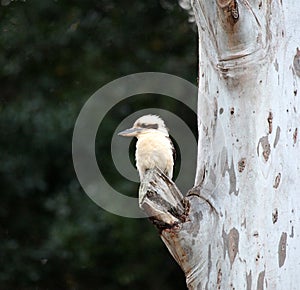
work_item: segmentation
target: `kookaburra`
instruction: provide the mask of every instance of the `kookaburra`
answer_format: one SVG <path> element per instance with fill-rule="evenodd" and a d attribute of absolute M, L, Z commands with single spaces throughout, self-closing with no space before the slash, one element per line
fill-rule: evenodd
<path fill-rule="evenodd" d="M 136 120 L 132 128 L 122 131 L 118 135 L 129 137 L 133 136 L 137 138 L 135 157 L 136 159 L 136 164 L 139 174 L 141 182 L 142 181 L 147 170 L 157 167 L 161 170 L 171 179 L 173 175 L 173 167 L 174 163 L 173 154 L 175 153 L 173 144 L 169 137 L 168 130 L 163 120 L 159 116 L 153 115 L 145 115 Z"/>

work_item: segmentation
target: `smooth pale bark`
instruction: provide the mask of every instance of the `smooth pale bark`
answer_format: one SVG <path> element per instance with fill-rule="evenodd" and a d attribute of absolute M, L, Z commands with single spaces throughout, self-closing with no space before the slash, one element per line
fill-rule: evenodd
<path fill-rule="evenodd" d="M 300 143 L 298 134 L 300 125 L 300 23 L 300 2 L 295 0 L 232 1 L 228 0 L 194 0 L 191 4 L 199 32 L 199 76 L 198 121 L 199 132 L 198 159 L 195 185 L 186 196 L 184 200 L 180 218 L 165 205 L 170 203 L 160 203 L 160 210 L 171 213 L 172 217 L 161 214 L 157 218 L 163 240 L 170 251 L 185 273 L 189 289 L 281 289 L 295 290 L 300 289 Z M 169 192 L 172 197 L 171 181 L 164 179 L 163 183 L 168 184 Z M 163 199 L 173 204 L 174 199 L 165 194 Z M 140 196 L 145 195 L 145 185 Z M 148 188 L 151 193 L 158 190 Z"/>

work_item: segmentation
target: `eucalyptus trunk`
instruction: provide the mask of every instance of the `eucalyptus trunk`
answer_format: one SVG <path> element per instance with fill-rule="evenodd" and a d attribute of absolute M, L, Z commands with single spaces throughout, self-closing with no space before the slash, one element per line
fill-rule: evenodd
<path fill-rule="evenodd" d="M 153 220 L 160 229 L 161 237 L 171 253 L 184 271 L 189 289 L 282 289 L 295 290 L 300 289 L 300 144 L 298 134 L 300 123 L 300 50 L 300 2 L 295 0 L 275 0 L 249 1 L 195 0 L 189 3 L 199 31 L 199 76 L 198 121 L 199 135 L 197 169 L 194 187 L 183 198 L 172 182 L 156 171 L 150 171 L 141 188 L 141 207 L 155 216 Z M 156 196 L 163 196 L 163 201 Z"/>

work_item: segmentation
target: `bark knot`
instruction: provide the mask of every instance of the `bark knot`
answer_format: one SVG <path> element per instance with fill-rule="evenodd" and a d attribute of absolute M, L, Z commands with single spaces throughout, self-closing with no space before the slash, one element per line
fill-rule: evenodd
<path fill-rule="evenodd" d="M 243 172 L 246 166 L 246 158 L 241 158 L 239 162 L 238 163 L 238 170 L 241 174 Z"/>

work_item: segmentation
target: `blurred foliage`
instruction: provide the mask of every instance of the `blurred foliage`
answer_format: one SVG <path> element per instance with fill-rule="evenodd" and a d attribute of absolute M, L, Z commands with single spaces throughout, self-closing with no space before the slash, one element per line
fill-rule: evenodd
<path fill-rule="evenodd" d="M 1 0 L 0 13 L 0 161 L 1 206 L 0 211 L 0 290 L 52 290 L 99 289 L 103 290 L 130 289 L 147 289 L 151 290 L 186 289 L 183 274 L 160 240 L 154 227 L 146 220 L 137 220 L 122 218 L 103 211 L 86 196 L 77 181 L 72 162 L 71 149 L 72 129 L 81 107 L 90 95 L 104 84 L 118 77 L 132 73 L 146 71 L 161 71 L 177 75 L 196 83 L 196 35 L 187 20 L 188 16 L 174 0 L 88 0 L 45 0 L 15 1 Z M 107 137 L 115 128 L 116 124 L 127 114 L 148 102 L 146 97 L 140 104 L 117 108 L 106 123 Z M 126 188 L 127 181 L 112 173 L 110 177 L 111 182 L 122 183 L 122 188 Z M 168 106 L 168 100 L 162 97 L 155 99 L 155 107 Z M 99 147 L 108 145 L 109 140 L 97 140 Z M 170 104 L 173 110 L 180 110 L 180 104 Z M 110 168 L 110 159 L 105 159 L 106 165 Z"/>

